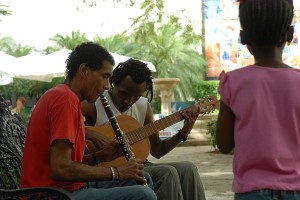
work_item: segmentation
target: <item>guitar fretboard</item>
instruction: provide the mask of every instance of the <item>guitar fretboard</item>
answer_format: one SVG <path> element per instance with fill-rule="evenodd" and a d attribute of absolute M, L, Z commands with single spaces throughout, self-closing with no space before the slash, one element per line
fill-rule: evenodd
<path fill-rule="evenodd" d="M 153 122 L 134 130 L 129 132 L 126 134 L 129 141 L 129 144 L 133 144 L 146 138 L 154 133 L 156 133 L 161 130 L 170 126 L 182 120 L 183 120 L 183 118 L 180 113 L 181 112 L 176 112 L 174 113 L 169 115 L 163 118 Z M 204 115 L 214 110 L 218 105 L 218 101 L 215 96 L 209 96 L 199 100 L 196 104 L 182 110 L 186 110 L 195 106 L 200 108 L 200 113 Z"/>
<path fill-rule="evenodd" d="M 184 119 L 182 117 L 179 111 L 175 113 L 171 114 L 166 117 L 163 118 L 152 123 L 146 125 L 128 133 L 127 136 L 130 144 L 133 144 L 137 142 L 146 138 L 154 133 L 159 131 L 176 123 Z"/>

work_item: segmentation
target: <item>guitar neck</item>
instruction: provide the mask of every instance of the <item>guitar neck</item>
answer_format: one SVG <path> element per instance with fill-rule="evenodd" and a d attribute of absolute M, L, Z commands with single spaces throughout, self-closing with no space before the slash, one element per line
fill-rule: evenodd
<path fill-rule="evenodd" d="M 157 133 L 161 130 L 174 124 L 182 120 L 183 120 L 183 118 L 180 113 L 180 111 L 169 115 L 163 118 L 148 124 L 132 131 L 128 132 L 128 134 L 126 134 L 130 144 L 133 144 L 146 138 L 153 134 Z M 196 106 L 194 109 L 197 107 L 200 109 L 200 113 L 204 115 L 214 110 L 219 104 L 217 98 L 214 96 L 209 96 L 202 99 L 198 100 L 196 104 L 182 110 L 187 110 L 193 108 L 191 107 Z"/>
<path fill-rule="evenodd" d="M 184 119 L 182 117 L 179 111 L 175 113 L 171 114 L 166 117 L 163 118 L 153 122 L 134 130 L 135 131 L 130 131 L 127 135 L 128 139 L 130 144 L 133 144 L 148 137 L 153 134 L 178 122 Z"/>

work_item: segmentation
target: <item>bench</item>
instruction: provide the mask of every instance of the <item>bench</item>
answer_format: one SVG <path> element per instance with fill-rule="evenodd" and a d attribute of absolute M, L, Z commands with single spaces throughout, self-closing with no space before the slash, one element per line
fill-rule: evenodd
<path fill-rule="evenodd" d="M 20 189 L 19 184 L 21 168 L 23 151 L 26 133 L 26 129 L 24 125 L 21 121 L 17 116 L 11 114 L 8 108 L 6 101 L 0 95 L 0 200 L 24 199 L 33 200 L 41 199 L 45 200 L 49 199 L 58 200 L 72 200 L 73 198 L 70 193 L 59 188 L 49 187 L 42 187 L 26 188 Z"/>

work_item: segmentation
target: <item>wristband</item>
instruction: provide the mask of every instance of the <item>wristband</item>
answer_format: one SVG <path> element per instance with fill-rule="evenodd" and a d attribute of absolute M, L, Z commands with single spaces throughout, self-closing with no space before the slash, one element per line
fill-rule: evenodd
<path fill-rule="evenodd" d="M 180 141 L 184 141 L 183 142 L 187 140 L 187 136 L 182 136 L 181 132 L 183 131 L 180 129 L 179 129 L 176 135 L 177 135 L 177 137 Z"/>
<path fill-rule="evenodd" d="M 114 168 L 115 167 L 110 167 L 111 172 L 112 176 L 112 181 L 116 180 L 116 174 Z"/>
<path fill-rule="evenodd" d="M 120 175 L 119 171 L 117 167 L 112 167 L 115 169 L 116 173 L 117 177 L 116 175 L 116 180 L 120 180 Z"/>

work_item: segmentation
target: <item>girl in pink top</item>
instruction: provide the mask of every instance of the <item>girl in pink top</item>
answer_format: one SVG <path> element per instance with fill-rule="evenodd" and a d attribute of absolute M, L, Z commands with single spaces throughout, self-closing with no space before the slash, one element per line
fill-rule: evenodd
<path fill-rule="evenodd" d="M 242 29 L 240 33 L 242 44 L 245 44 L 254 57 L 255 64 L 226 73 L 222 72 L 220 76 L 219 92 L 221 96 L 221 104 L 217 126 L 217 143 L 219 150 L 223 153 L 230 153 L 234 149 L 233 171 L 234 175 L 233 188 L 236 200 L 257 200 L 261 199 L 270 200 L 276 199 L 291 200 L 300 199 L 300 92 L 299 88 L 300 82 L 300 70 L 292 68 L 282 62 L 282 52 L 286 42 L 291 42 L 293 35 L 293 28 L 291 24 L 293 16 L 293 5 L 291 1 L 285 0 L 241 0 L 239 7 L 240 24 Z"/>

